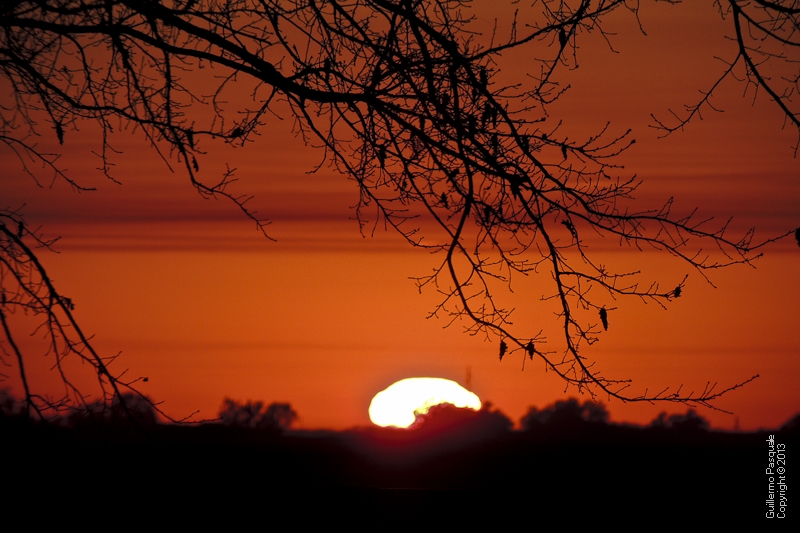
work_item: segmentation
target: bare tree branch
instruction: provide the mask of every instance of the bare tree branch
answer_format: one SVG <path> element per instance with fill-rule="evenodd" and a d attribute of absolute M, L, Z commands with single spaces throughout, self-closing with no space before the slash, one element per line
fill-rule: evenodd
<path fill-rule="evenodd" d="M 177 160 L 201 195 L 228 198 L 264 231 L 267 222 L 246 206 L 249 198 L 229 193 L 230 173 L 210 182 L 200 174 L 202 141 L 217 137 L 238 145 L 252 140 L 271 114 L 293 117 L 298 133 L 359 187 L 358 220 L 390 225 L 412 246 L 428 248 L 443 259 L 433 274 L 417 279 L 420 288 L 435 286 L 442 298 L 432 315 L 466 320 L 467 332 L 500 338 L 500 357 L 515 353 L 528 360 L 538 356 L 569 385 L 592 394 L 602 393 L 626 401 L 669 401 L 705 405 L 748 381 L 720 390 L 710 385 L 698 392 L 629 393 L 629 380 L 606 378 L 584 354 L 584 346 L 597 342 L 616 298 L 631 297 L 665 306 L 682 293 L 687 277 L 642 286 L 636 272 L 613 272 L 593 258 L 586 240 L 597 234 L 641 250 L 654 249 L 675 257 L 705 277 L 707 270 L 752 262 L 763 243 L 752 243 L 753 232 L 730 238 L 725 224 L 672 213 L 672 199 L 655 211 L 629 208 L 639 182 L 618 176 L 613 159 L 635 142 L 630 131 L 615 135 L 609 127 L 586 139 L 568 139 L 547 109 L 564 91 L 557 73 L 577 66 L 577 44 L 589 30 L 608 38 L 603 26 L 607 14 L 625 9 L 638 18 L 638 11 L 621 0 L 537 2 L 530 9 L 538 22 L 519 28 L 516 19 L 507 41 L 486 43 L 470 29 L 466 0 L 257 0 L 225 1 L 43 0 L 6 3 L 0 9 L 0 72 L 15 101 L 0 111 L 0 139 L 22 155 L 43 160 L 64 180 L 53 159 L 26 142 L 40 116 L 47 117 L 61 142 L 78 121 L 91 120 L 102 126 L 104 169 L 110 168 L 108 138 L 116 123 L 138 127 L 168 164 Z M 734 21 L 739 53 L 706 95 L 674 126 L 656 123 L 667 134 L 679 129 L 710 104 L 709 97 L 740 63 L 746 66 L 747 82 L 765 90 L 795 127 L 799 118 L 792 105 L 799 78 L 775 80 L 763 73 L 766 63 L 792 60 L 797 44 L 797 3 L 729 0 L 721 13 Z M 0 309 L 22 306 L 44 316 L 58 364 L 70 353 L 94 366 L 103 394 L 120 395 L 119 388 L 135 385 L 113 376 L 74 322 L 69 301 L 58 294 L 32 251 L 11 228 L 22 220 L 17 212 L 3 211 L 3 283 L 16 287 Z M 542 298 L 557 302 L 563 339 L 547 346 L 541 331 L 525 331 L 513 325 L 496 292 L 516 277 L 537 274 L 543 283 Z M 498 84 L 496 58 L 507 49 L 529 47 L 539 70 L 524 84 L 506 87 Z M 252 88 L 252 101 L 223 104 L 236 83 Z M 63 374 L 69 393 L 80 403 L 85 399 Z M 41 398 L 27 391 L 29 409 L 39 409 Z M 21 373 L 23 355 L 14 347 Z M 14 343 L 2 315 L 7 341 Z"/>
<path fill-rule="evenodd" d="M 785 118 L 785 122 L 797 131 L 798 138 L 794 148 L 796 157 L 800 144 L 800 107 L 796 101 L 800 90 L 800 4 L 795 0 L 785 0 L 778 2 L 759 0 L 753 2 L 745 0 L 717 0 L 716 4 L 722 17 L 731 21 L 734 33 L 732 38 L 736 44 L 736 56 L 730 60 L 725 60 L 727 67 L 696 104 L 687 105 L 684 117 L 672 112 L 674 120 L 670 125 L 654 116 L 654 127 L 662 131 L 665 136 L 681 129 L 705 109 L 717 110 L 711 103 L 711 98 L 726 79 L 734 78 L 745 83 L 748 90 L 752 87 L 756 94 L 762 89 L 778 107 Z M 743 68 L 745 73 L 736 73 Z"/>

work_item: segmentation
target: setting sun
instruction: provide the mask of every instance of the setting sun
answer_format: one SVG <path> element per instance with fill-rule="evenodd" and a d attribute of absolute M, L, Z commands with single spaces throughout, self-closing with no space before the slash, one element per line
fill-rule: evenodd
<path fill-rule="evenodd" d="M 370 420 L 375 424 L 382 427 L 391 426 L 405 428 L 413 424 L 418 414 L 425 414 L 432 406 L 444 403 L 448 403 L 460 408 L 467 407 L 476 410 L 481 409 L 481 402 L 478 396 L 464 388 L 457 383 L 443 378 L 420 377 L 403 379 L 376 394 L 372 400 L 369 409 Z"/>

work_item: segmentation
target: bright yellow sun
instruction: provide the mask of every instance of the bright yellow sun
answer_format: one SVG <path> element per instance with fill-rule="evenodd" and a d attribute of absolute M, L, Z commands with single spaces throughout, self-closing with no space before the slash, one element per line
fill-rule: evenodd
<path fill-rule="evenodd" d="M 405 428 L 414 423 L 417 414 L 425 414 L 432 406 L 443 403 L 448 403 L 461 408 L 467 407 L 476 410 L 481 409 L 481 402 L 478 396 L 453 381 L 441 378 L 419 377 L 400 380 L 374 396 L 369 407 L 369 415 L 372 422 L 381 427 L 392 426 Z"/>

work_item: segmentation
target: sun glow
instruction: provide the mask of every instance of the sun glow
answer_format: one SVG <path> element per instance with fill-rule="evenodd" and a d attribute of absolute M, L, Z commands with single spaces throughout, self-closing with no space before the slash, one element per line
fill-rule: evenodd
<path fill-rule="evenodd" d="M 441 378 L 419 377 L 400 380 L 374 396 L 369 407 L 369 415 L 372 422 L 381 427 L 392 426 L 405 428 L 413 424 L 418 414 L 425 414 L 432 406 L 444 403 L 448 403 L 461 408 L 470 408 L 478 411 L 481 407 L 481 402 L 478 396 L 453 381 Z"/>

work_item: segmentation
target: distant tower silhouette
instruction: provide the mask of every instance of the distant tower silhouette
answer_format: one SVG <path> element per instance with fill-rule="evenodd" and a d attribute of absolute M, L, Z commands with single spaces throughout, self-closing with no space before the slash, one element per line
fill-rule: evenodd
<path fill-rule="evenodd" d="M 465 389 L 472 391 L 472 379 L 471 366 L 467 366 L 466 369 Z"/>

